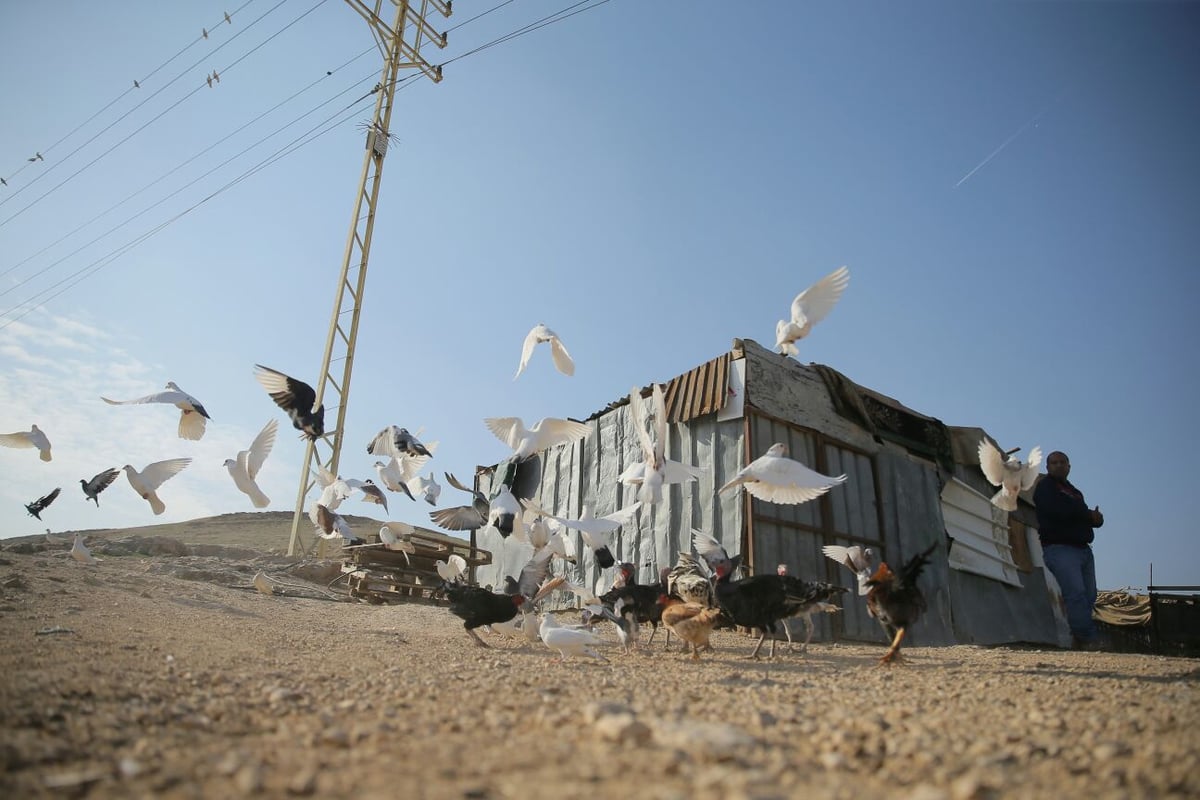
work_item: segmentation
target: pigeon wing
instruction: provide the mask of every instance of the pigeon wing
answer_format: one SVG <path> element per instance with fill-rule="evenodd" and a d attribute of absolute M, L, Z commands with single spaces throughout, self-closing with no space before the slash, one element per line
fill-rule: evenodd
<path fill-rule="evenodd" d="M 27 449 L 37 447 L 32 438 L 30 432 L 15 432 L 17 433 L 0 434 L 0 445 L 16 448 Z"/>
<path fill-rule="evenodd" d="M 998 487 L 1002 485 L 1006 472 L 1004 465 L 1005 461 L 1004 457 L 997 447 L 985 438 L 980 441 L 978 448 L 979 465 L 986 479 L 994 486 Z"/>
<path fill-rule="evenodd" d="M 630 392 L 630 405 L 637 436 L 642 448 L 644 461 L 653 461 L 655 454 L 655 444 L 648 431 L 646 423 L 647 419 L 646 411 L 643 406 L 639 390 L 635 386 Z"/>
<path fill-rule="evenodd" d="M 515 381 L 522 373 L 526 367 L 538 342 L 539 337 L 539 333 L 543 326 L 539 324 L 530 330 L 523 341 L 521 356 L 518 369 L 513 379 Z"/>
<path fill-rule="evenodd" d="M 192 459 L 188 457 L 161 461 L 150 464 L 140 473 L 141 481 L 149 491 L 153 491 L 160 487 L 164 482 L 180 472 L 190 464 Z"/>
<path fill-rule="evenodd" d="M 591 429 L 586 423 L 563 419 L 545 418 L 537 426 L 532 439 L 531 448 L 534 453 L 562 444 L 571 442 L 588 437 Z"/>
<path fill-rule="evenodd" d="M 558 337 L 555 336 L 551 338 L 551 346 L 553 361 L 558 371 L 564 375 L 571 376 L 574 374 L 574 363 L 569 353 Z"/>
<path fill-rule="evenodd" d="M 1022 472 L 1021 489 L 1023 491 L 1030 489 L 1036 482 L 1039 473 L 1039 469 L 1042 459 L 1042 452 L 1040 446 L 1036 446 L 1030 451 L 1028 461 Z"/>
<path fill-rule="evenodd" d="M 264 366 L 255 365 L 255 377 L 279 407 L 287 411 L 294 411 L 304 414 L 309 414 L 315 409 L 316 397 L 314 389 L 306 383 Z"/>
<path fill-rule="evenodd" d="M 277 420 L 271 419 L 254 439 L 247 453 L 245 466 L 248 478 L 255 479 L 262 465 L 273 448 L 277 432 Z"/>
<path fill-rule="evenodd" d="M 525 430 L 524 426 L 519 417 L 504 417 L 502 418 L 485 418 L 484 421 L 489 430 L 499 439 L 515 451 Z"/>
<path fill-rule="evenodd" d="M 92 494 L 98 494 L 110 485 L 120 474 L 120 470 L 113 467 L 94 476 L 87 484 L 88 491 Z"/>
<path fill-rule="evenodd" d="M 791 307 L 792 322 L 803 325 L 806 321 L 809 325 L 815 324 L 822 320 L 836 304 L 848 284 L 849 278 L 849 269 L 843 265 L 796 296 Z"/>

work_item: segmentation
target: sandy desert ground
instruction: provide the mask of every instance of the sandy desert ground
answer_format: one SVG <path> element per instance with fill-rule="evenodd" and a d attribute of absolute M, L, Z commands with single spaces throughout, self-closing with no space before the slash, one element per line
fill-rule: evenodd
<path fill-rule="evenodd" d="M 817 643 L 806 657 L 785 651 L 770 661 L 749 662 L 752 640 L 724 630 L 713 637 L 717 651 L 695 662 L 657 641 L 630 656 L 608 647 L 608 662 L 553 662 L 551 652 L 483 632 L 496 649 L 477 648 L 446 608 L 422 604 L 379 606 L 350 601 L 326 584 L 338 574 L 338 562 L 298 564 L 277 554 L 286 545 L 286 515 L 238 514 L 174 526 L 107 532 L 88 539 L 102 563 L 89 567 L 66 558 L 68 544 L 5 540 L 0 555 L 0 795 L 7 797 L 191 797 L 628 798 L 916 798 L 1200 796 L 1200 662 L 1142 655 L 976 647 L 912 648 L 905 666 L 879 668 L 880 647 Z M 251 579 L 260 568 L 274 578 L 281 593 L 269 597 L 252 589 Z"/>

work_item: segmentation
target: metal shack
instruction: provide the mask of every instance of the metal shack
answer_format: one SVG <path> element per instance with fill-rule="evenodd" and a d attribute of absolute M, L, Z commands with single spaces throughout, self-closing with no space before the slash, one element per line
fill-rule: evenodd
<path fill-rule="evenodd" d="M 980 472 L 976 453 L 982 429 L 950 427 L 856 383 L 830 367 L 804 364 L 770 351 L 751 340 L 734 340 L 731 350 L 665 383 L 669 458 L 703 468 L 700 480 L 667 489 L 663 504 L 641 508 L 635 521 L 612 535 L 614 556 L 639 565 L 638 581 L 655 582 L 659 566 L 673 566 L 681 550 L 690 549 L 692 527 L 716 537 L 731 554 L 743 553 L 751 574 L 773 572 L 781 562 L 797 577 L 832 581 L 850 587 L 842 614 L 818 615 L 816 640 L 884 641 L 883 633 L 854 591 L 853 575 L 821 554 L 825 544 L 861 544 L 875 547 L 893 568 L 935 542 L 939 545 L 921 580 L 930 608 L 910 633 L 910 642 L 927 645 L 1019 642 L 1061 644 L 1067 640 L 1054 584 L 1047 583 L 1027 496 L 1011 515 L 990 505 L 993 491 Z M 586 419 L 594 431 L 584 441 L 543 452 L 519 465 L 508 462 L 478 472 L 478 489 L 490 495 L 498 478 L 510 483 L 519 497 L 533 497 L 551 513 L 578 519 L 585 507 L 600 516 L 636 502 L 636 489 L 618 484 L 617 475 L 642 457 L 627 396 Z M 814 501 L 794 506 L 765 503 L 739 490 L 716 493 L 737 471 L 777 442 L 787 443 L 789 456 L 827 475 L 847 474 L 847 481 Z M 493 553 L 493 563 L 477 570 L 478 583 L 499 586 L 505 575 L 516 575 L 532 553 L 530 546 L 481 530 L 478 545 Z M 579 562 L 567 573 L 591 586 L 601 573 L 587 548 L 575 541 Z"/>

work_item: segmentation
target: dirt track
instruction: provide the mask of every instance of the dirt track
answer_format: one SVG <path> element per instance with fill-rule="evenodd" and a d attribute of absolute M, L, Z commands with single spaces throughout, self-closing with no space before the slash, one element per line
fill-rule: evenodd
<path fill-rule="evenodd" d="M 916 798 L 1200 796 L 1200 663 L 1151 656 L 959 647 L 911 649 L 907 665 L 880 669 L 876 647 L 815 644 L 807 658 L 787 653 L 763 664 L 747 661 L 753 641 L 726 631 L 713 637 L 718 652 L 695 663 L 660 644 L 627 656 L 610 647 L 609 663 L 551 662 L 551 653 L 483 633 L 498 649 L 478 649 L 446 609 L 422 605 L 376 606 L 316 599 L 319 583 L 303 596 L 267 596 L 245 587 L 259 567 L 282 577 L 282 561 L 254 561 L 251 557 L 110 556 L 93 568 L 69 560 L 61 550 L 27 554 L 0 552 L 0 731 L 0 796 L 174 797 L 287 796 L 558 798 L 571 796 L 680 798 L 865 797 L 864 792 Z"/>

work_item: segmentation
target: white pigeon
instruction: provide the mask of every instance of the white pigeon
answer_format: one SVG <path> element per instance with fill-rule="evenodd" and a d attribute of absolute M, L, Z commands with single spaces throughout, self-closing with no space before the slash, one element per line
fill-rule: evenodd
<path fill-rule="evenodd" d="M 318 463 L 316 483 L 322 488 L 322 492 L 318 499 L 317 503 L 332 512 L 346 499 L 352 494 L 352 487 L 339 476 L 335 476 L 326 468 Z"/>
<path fill-rule="evenodd" d="M 413 493 L 407 484 L 409 479 L 405 477 L 404 470 L 401 464 L 401 459 L 392 456 L 387 463 L 376 461 L 374 466 L 383 486 L 390 491 L 403 493 L 415 500 Z"/>
<path fill-rule="evenodd" d="M 402 553 L 407 563 L 411 565 L 410 554 L 415 554 L 416 549 L 411 540 L 415 532 L 415 528 L 409 524 L 397 521 L 386 522 L 380 529 L 379 534 L 380 541 L 388 550 Z"/>
<path fill-rule="evenodd" d="M 643 502 L 639 501 L 603 517 L 593 517 L 589 508 L 585 507 L 579 519 L 570 519 L 551 515 L 531 502 L 522 502 L 526 509 L 541 516 L 554 521 L 564 528 L 579 530 L 584 543 L 594 552 L 598 566 L 603 569 L 613 566 L 616 562 L 610 548 L 609 534 L 633 520 Z"/>
<path fill-rule="evenodd" d="M 855 573 L 857 579 L 858 595 L 863 596 L 868 595 L 869 589 L 868 582 L 872 577 L 878 565 L 878 558 L 874 548 L 859 546 L 826 545 L 822 547 L 822 552 L 830 559 L 845 566 Z"/>
<path fill-rule="evenodd" d="M 524 340 L 519 366 L 513 380 L 515 381 L 525 369 L 537 344 L 550 342 L 553 361 L 557 370 L 564 375 L 572 376 L 574 372 L 574 363 L 569 353 L 556 333 L 540 322 L 527 335 Z"/>
<path fill-rule="evenodd" d="M 1032 488 L 1039 474 L 1038 468 L 1042 459 L 1041 446 L 1036 446 L 1030 451 L 1028 462 L 1024 464 L 1012 455 L 1020 448 L 1003 453 L 985 437 L 980 442 L 978 449 L 980 468 L 989 483 L 1000 488 L 990 501 L 998 508 L 1008 511 L 1015 511 L 1017 507 L 1017 499 L 1020 492 Z"/>
<path fill-rule="evenodd" d="M 358 542 L 357 538 L 342 515 L 336 513 L 318 501 L 310 505 L 309 514 L 310 520 L 313 524 L 317 536 L 326 540 L 342 539 L 345 544 L 353 544 Z"/>
<path fill-rule="evenodd" d="M 406 485 L 411 495 L 420 495 L 431 505 L 436 506 L 441 490 L 441 486 L 436 481 L 432 473 L 431 473 L 428 479 L 422 477 L 418 475 L 408 481 Z"/>
<path fill-rule="evenodd" d="M 111 405 L 161 403 L 172 404 L 181 410 L 178 432 L 179 437 L 188 440 L 200 440 L 205 433 L 206 421 L 211 418 L 199 401 L 179 388 L 172 380 L 166 383 L 166 390 L 135 399 L 124 401 L 115 401 L 101 396 L 102 400 Z"/>
<path fill-rule="evenodd" d="M 777 321 L 777 346 L 782 354 L 794 356 L 798 355 L 798 349 L 794 343 L 808 335 L 814 325 L 822 320 L 838 301 L 849 280 L 849 271 L 846 266 L 842 266 L 797 295 L 791 306 L 790 319 Z"/>
<path fill-rule="evenodd" d="M 774 443 L 766 453 L 743 468 L 728 482 L 718 490 L 718 494 L 742 484 L 750 494 L 764 501 L 781 504 L 800 504 L 816 498 L 847 479 L 845 474 L 835 477 L 825 476 L 792 459 L 786 457 L 787 449 L 785 443 Z"/>
<path fill-rule="evenodd" d="M 273 448 L 277 432 L 277 420 L 271 419 L 254 439 L 248 450 L 239 451 L 235 459 L 226 459 L 224 465 L 229 472 L 237 488 L 251 499 L 252 505 L 256 508 L 265 508 L 271 502 L 258 486 L 255 479 L 265 460 Z"/>
<path fill-rule="evenodd" d="M 385 492 L 371 480 L 360 480 L 351 478 L 345 480 L 346 485 L 353 489 L 359 490 L 362 494 L 362 500 L 366 502 L 382 505 L 387 512 L 388 508 L 387 498 Z"/>
<path fill-rule="evenodd" d="M 564 661 L 573 655 L 577 656 L 586 655 L 602 661 L 608 660 L 593 648 L 603 643 L 602 637 L 590 631 L 580 629 L 561 627 L 551 613 L 545 613 L 542 618 L 539 628 L 540 637 L 547 647 L 558 652 Z"/>
<path fill-rule="evenodd" d="M 88 565 L 94 565 L 98 563 L 84 543 L 82 534 L 76 533 L 74 539 L 73 545 L 70 552 L 71 557 L 75 560 Z"/>
<path fill-rule="evenodd" d="M 440 577 L 447 583 L 456 583 L 461 581 L 465 575 L 467 570 L 467 564 L 464 558 L 457 554 L 452 554 L 444 561 L 439 559 L 435 561 L 435 568 Z"/>
<path fill-rule="evenodd" d="M 37 448 L 40 452 L 40 460 L 48 462 L 52 460 L 51 445 L 45 433 L 34 423 L 29 432 L 17 432 L 5 434 L 0 434 L 0 444 L 7 447 L 24 449 Z"/>
<path fill-rule="evenodd" d="M 507 485 L 501 484 L 500 489 L 490 502 L 486 527 L 494 528 L 499 535 L 505 538 L 517 532 L 523 525 L 523 511 L 520 503 Z"/>
<path fill-rule="evenodd" d="M 665 450 L 667 438 L 667 418 L 662 387 L 657 383 L 652 386 L 651 409 L 655 433 L 652 437 L 647 429 L 647 413 L 641 401 L 640 391 L 635 387 L 630 392 L 630 405 L 634 425 L 642 450 L 643 460 L 632 464 L 618 476 L 617 480 L 623 484 L 640 486 L 638 499 L 647 504 L 656 504 L 662 501 L 664 485 L 676 484 L 698 479 L 704 472 L 700 469 L 665 458 Z"/>
<path fill-rule="evenodd" d="M 150 463 L 140 473 L 127 463 L 123 468 L 130 484 L 140 496 L 148 501 L 154 514 L 161 515 L 165 510 L 165 505 L 157 495 L 156 490 L 166 481 L 186 468 L 191 462 L 192 458 L 179 458 Z"/>
<path fill-rule="evenodd" d="M 503 442 L 513 449 L 515 456 L 521 460 L 549 448 L 586 438 L 592 429 L 586 423 L 570 420 L 551 418 L 544 418 L 530 428 L 526 428 L 521 419 L 515 417 L 485 418 L 484 421 L 490 431 Z"/>

